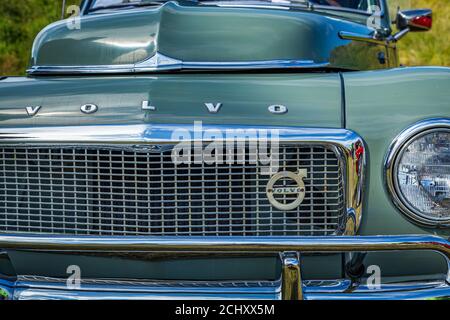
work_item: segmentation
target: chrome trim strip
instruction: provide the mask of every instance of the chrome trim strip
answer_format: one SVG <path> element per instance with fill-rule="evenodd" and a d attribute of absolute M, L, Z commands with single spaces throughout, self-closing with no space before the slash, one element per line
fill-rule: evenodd
<path fill-rule="evenodd" d="M 428 250 L 440 252 L 445 258 L 450 258 L 450 242 L 441 237 L 424 235 L 386 236 L 371 236 L 293 237 L 289 236 L 267 237 L 170 237 L 132 236 L 125 237 L 83 236 L 74 237 L 55 235 L 28 235 L 0 233 L 0 248 L 7 249 L 87 251 L 120 251 L 127 252 L 140 251 L 163 252 L 181 252 L 189 254 L 196 252 L 250 252 L 273 253 L 288 251 L 332 253 L 338 252 L 385 251 Z"/>
<path fill-rule="evenodd" d="M 359 34 L 350 32 L 341 31 L 340 33 L 339 31 L 339 36 L 341 39 L 348 40 L 365 42 L 370 43 L 377 45 L 383 46 L 387 46 L 391 48 L 395 48 L 395 42 L 393 37 L 384 38 L 378 38 L 374 35 Z"/>
<path fill-rule="evenodd" d="M 387 285 L 382 284 L 380 289 L 371 289 L 366 286 L 362 286 L 357 288 L 351 292 L 339 291 L 341 292 L 331 292 L 327 291 L 311 292 L 305 289 L 306 300 L 417 300 L 440 299 L 450 299 L 450 286 L 444 282 L 428 282 L 412 283 L 386 284 Z"/>
<path fill-rule="evenodd" d="M 86 66 L 33 66 L 27 70 L 27 74 L 32 75 L 70 75 L 93 74 L 117 74 L 124 73 L 122 74 L 134 73 L 134 65 L 105 65 L 101 66 L 95 65 L 88 65 Z"/>
<path fill-rule="evenodd" d="M 324 68 L 330 66 L 330 62 L 317 63 L 311 60 L 279 60 L 223 62 L 202 62 L 186 61 L 186 62 L 169 57 L 157 52 L 156 54 L 147 60 L 135 64 L 115 65 L 97 65 L 75 66 L 33 66 L 26 72 L 31 75 L 49 75 L 53 74 L 64 75 L 97 74 L 115 74 L 142 73 L 162 71 L 187 70 L 231 70 L 274 69 L 281 69 L 285 68 L 292 69 Z"/>
<path fill-rule="evenodd" d="M 4 288 L 8 300 L 71 299 L 141 299 L 159 300 L 164 299 L 218 299 L 281 300 L 281 288 L 280 281 L 172 281 L 145 281 L 132 279 L 126 280 L 87 279 L 82 281 L 80 289 L 67 289 L 66 279 L 41 277 L 37 276 L 21 276 L 14 282 L 0 281 L 0 289 Z"/>
<path fill-rule="evenodd" d="M 222 282 L 199 283 L 191 288 L 189 282 L 178 281 L 176 287 L 170 282 L 157 287 L 148 286 L 136 287 L 127 282 L 121 283 L 120 281 L 94 286 L 83 283 L 80 290 L 68 290 L 63 280 L 58 283 L 45 282 L 46 277 L 39 281 L 18 281 L 14 283 L 0 283 L 0 287 L 8 293 L 7 299 L 14 300 L 29 300 L 60 299 L 64 300 L 107 299 L 137 299 L 141 300 L 150 299 L 155 300 L 168 299 L 172 300 L 183 299 L 196 299 L 200 300 L 211 299 L 238 299 L 281 300 L 279 281 L 264 282 L 259 286 L 250 287 L 242 283 L 235 283 L 231 292 Z M 351 284 L 347 279 L 339 279 L 335 280 L 316 280 L 303 282 L 304 300 L 385 300 L 450 298 L 450 286 L 442 281 L 431 281 L 392 283 L 384 284 L 378 289 L 371 289 L 364 285 L 359 285 L 352 293 L 346 292 Z"/>
<path fill-rule="evenodd" d="M 342 31 L 340 32 L 339 33 L 339 37 L 346 40 L 361 41 L 367 42 L 379 45 L 385 45 L 387 41 L 380 39 L 374 38 L 374 36 L 373 35 L 359 34 L 350 32 Z"/>
<path fill-rule="evenodd" d="M 82 126 L 44 127 L 6 127 L 0 128 L 0 143 L 43 143 L 56 142 L 61 143 L 65 142 L 117 144 L 132 143 L 176 143 L 181 141 L 172 139 L 172 133 L 176 130 L 185 130 L 192 134 L 194 134 L 195 124 L 138 124 L 136 125 L 103 125 L 99 126 L 91 125 Z M 350 150 L 352 145 L 362 139 L 352 131 L 345 129 L 323 128 L 295 127 L 268 126 L 246 125 L 202 125 L 203 130 L 217 130 L 224 132 L 231 130 L 234 136 L 239 137 L 246 138 L 245 131 L 252 130 L 264 130 L 270 135 L 271 130 L 276 130 L 281 140 L 285 142 L 330 143 L 330 145 L 334 145 L 346 147 Z M 191 141 L 198 141 L 194 139 Z"/>
<path fill-rule="evenodd" d="M 166 280 L 162 281 L 135 279 L 96 279 L 88 278 L 81 280 L 81 287 L 85 290 L 99 290 L 97 291 L 109 290 L 118 291 L 120 287 L 126 287 L 130 291 L 140 292 L 153 291 L 161 293 L 178 292 L 215 293 L 230 293 L 235 294 L 242 293 L 242 288 L 246 288 L 264 294 L 269 294 L 275 292 L 280 293 L 281 284 L 281 280 L 245 281 L 233 281 L 223 280 L 219 281 L 209 280 L 196 281 L 174 280 Z M 23 275 L 24 276 L 18 276 L 15 282 L 15 287 L 24 287 L 46 289 L 57 289 L 62 285 L 66 285 L 67 279 L 63 278 L 59 278 Z"/>
<path fill-rule="evenodd" d="M 392 41 L 396 42 L 400 40 L 407 34 L 411 31 L 409 30 L 411 29 L 407 28 L 403 30 L 402 30 L 391 36 L 388 39 Z"/>
<path fill-rule="evenodd" d="M 244 290 L 238 293 L 217 292 L 211 293 L 204 293 L 198 292 L 195 288 L 193 292 L 170 292 L 166 293 L 154 292 L 147 292 L 105 291 L 99 292 L 87 290 L 73 291 L 61 288 L 57 290 L 19 288 L 14 290 L 13 300 L 102 300 L 280 300 L 279 296 L 276 292 L 268 293 L 262 293 L 255 290 Z"/>
<path fill-rule="evenodd" d="M 347 210 L 347 217 L 336 234 L 355 235 L 360 225 L 362 217 L 362 208 L 366 166 L 366 151 L 363 139 L 352 131 L 344 129 L 288 127 L 246 126 L 203 125 L 202 130 L 210 130 L 225 132 L 232 129 L 233 135 L 232 139 L 241 138 L 251 140 L 246 134 L 250 130 L 263 130 L 268 133 L 267 139 L 271 139 L 272 130 L 276 131 L 281 142 L 288 143 L 323 144 L 331 146 L 336 149 L 337 155 L 340 161 L 343 174 L 345 178 L 345 198 Z M 4 128 L 0 129 L 0 143 L 7 144 L 27 144 L 33 146 L 48 143 L 55 143 L 68 145 L 77 144 L 116 145 L 122 148 L 124 144 L 173 144 L 181 141 L 173 139 L 172 134 L 175 130 L 182 130 L 190 133 L 190 137 L 197 137 L 194 133 L 195 125 L 150 125 L 124 125 L 84 126 L 48 127 Z"/>
<path fill-rule="evenodd" d="M 281 286 L 281 279 L 269 281 L 211 281 L 207 280 L 199 281 L 170 280 L 158 281 L 147 281 L 139 279 L 101 279 L 89 278 L 81 280 L 81 286 L 84 290 L 103 291 L 107 290 L 112 291 L 122 291 L 125 287 L 128 291 L 141 292 L 152 291 L 164 293 L 175 292 L 190 292 L 213 293 L 221 292 L 234 293 L 241 293 L 243 288 L 255 288 L 259 292 L 268 294 L 275 292 L 280 294 Z M 329 280 L 304 280 L 302 284 L 305 292 L 312 293 L 342 293 L 348 291 L 349 286 L 360 292 L 371 292 L 374 290 L 363 282 L 355 286 L 351 280 L 347 279 L 333 279 Z M 405 280 L 398 279 L 394 281 L 389 281 L 382 283 L 379 292 L 390 292 L 404 290 L 414 290 L 429 289 L 439 286 L 443 286 L 447 284 L 442 280 L 437 279 Z M 25 276 L 18 276 L 14 286 L 41 289 L 61 289 L 61 285 L 66 285 L 67 278 L 56 278 L 40 276 Z M 13 286 L 10 282 L 0 279 L 0 285 Z"/>
<path fill-rule="evenodd" d="M 407 217 L 419 224 L 428 226 L 441 227 L 450 227 L 450 220 L 432 220 L 421 215 L 415 212 L 402 201 L 402 198 L 396 186 L 395 179 L 395 170 L 397 158 L 403 148 L 420 135 L 425 133 L 428 131 L 439 129 L 450 130 L 450 118 L 433 118 L 420 121 L 405 129 L 394 139 L 388 149 L 384 162 L 384 179 L 385 187 L 391 200 L 398 209 Z"/>

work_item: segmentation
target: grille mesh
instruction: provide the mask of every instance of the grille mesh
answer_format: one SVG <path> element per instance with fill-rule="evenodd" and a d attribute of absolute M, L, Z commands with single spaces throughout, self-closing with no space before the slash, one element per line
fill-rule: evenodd
<path fill-rule="evenodd" d="M 266 186 L 270 177 L 259 174 L 260 166 L 247 160 L 242 163 L 226 164 L 191 164 L 173 165 L 170 151 L 135 150 L 127 147 L 87 146 L 38 146 L 34 147 L 14 146 L 0 146 L 0 232 L 116 236 L 139 235 L 170 236 L 308 236 L 329 235 L 335 233 L 341 224 L 344 214 L 344 180 L 339 161 L 334 151 L 325 146 L 293 145 L 281 145 L 279 149 L 280 171 L 307 169 L 308 175 L 304 180 L 306 188 L 306 197 L 298 208 L 285 212 L 274 208 L 267 199 Z"/>

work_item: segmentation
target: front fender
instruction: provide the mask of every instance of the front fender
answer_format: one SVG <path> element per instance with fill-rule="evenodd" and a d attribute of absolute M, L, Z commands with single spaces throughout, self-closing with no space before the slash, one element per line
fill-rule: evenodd
<path fill-rule="evenodd" d="M 413 68 L 401 68 L 389 70 L 348 73 L 343 74 L 346 102 L 346 127 L 356 132 L 365 139 L 369 153 L 368 179 L 364 217 L 360 230 L 360 235 L 419 234 L 432 234 L 448 237 L 450 233 L 450 229 L 438 229 L 421 227 L 406 218 L 395 206 L 391 201 L 385 187 L 383 173 L 384 159 L 390 144 L 401 131 L 420 120 L 443 117 L 450 118 L 450 68 L 436 67 L 415 67 Z M 409 253 L 398 255 L 395 260 L 388 257 L 383 259 L 385 273 L 398 274 L 399 259 L 406 259 L 409 270 L 400 273 L 419 274 L 423 272 L 429 273 L 437 273 L 441 271 L 442 266 L 439 258 L 430 253 Z M 376 254 L 368 257 L 367 264 L 376 261 L 380 265 L 380 257 Z"/>

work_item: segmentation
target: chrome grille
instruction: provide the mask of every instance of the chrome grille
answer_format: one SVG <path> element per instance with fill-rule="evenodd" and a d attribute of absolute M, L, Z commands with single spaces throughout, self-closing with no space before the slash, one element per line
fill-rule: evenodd
<path fill-rule="evenodd" d="M 309 235 L 314 236 L 334 234 L 341 227 L 345 214 L 344 183 L 343 167 L 334 149 L 325 145 L 282 145 L 279 149 L 280 171 L 306 169 L 309 175 L 304 180 L 306 188 L 306 197 L 297 209 L 285 212 L 275 209 L 267 200 L 266 187 L 270 176 L 260 174 L 260 166 L 247 160 L 242 163 L 226 164 L 193 164 L 173 165 L 170 150 L 156 152 L 150 148 L 134 148 L 127 146 L 0 146 L 0 232 L 119 236 L 136 235 L 175 236 L 256 236 Z"/>

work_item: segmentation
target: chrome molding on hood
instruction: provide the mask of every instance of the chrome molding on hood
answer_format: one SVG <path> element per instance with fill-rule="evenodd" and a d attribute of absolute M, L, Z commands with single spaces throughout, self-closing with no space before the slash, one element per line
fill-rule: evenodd
<path fill-rule="evenodd" d="M 222 62 L 196 62 L 191 61 L 186 62 L 169 57 L 157 52 L 153 57 L 139 63 L 133 64 L 111 65 L 66 66 L 34 66 L 27 70 L 27 73 L 31 75 L 72 74 L 91 74 L 140 73 L 162 71 L 187 70 L 241 70 L 264 69 L 281 69 L 285 68 L 298 69 L 311 69 L 328 67 L 331 63 L 317 63 L 311 60 L 278 60 Z"/>

